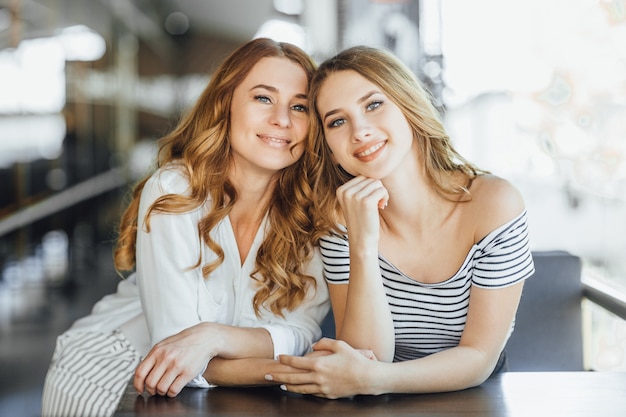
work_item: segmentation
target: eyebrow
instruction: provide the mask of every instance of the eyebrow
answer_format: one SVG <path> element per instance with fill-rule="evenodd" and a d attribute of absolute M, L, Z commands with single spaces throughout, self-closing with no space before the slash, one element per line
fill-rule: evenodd
<path fill-rule="evenodd" d="M 362 103 L 367 100 L 373 95 L 378 93 L 380 92 L 376 90 L 372 90 L 367 93 L 357 100 L 357 103 Z M 323 119 L 324 120 L 328 117 L 339 112 L 339 109 L 333 109 L 324 114 Z"/>
<path fill-rule="evenodd" d="M 263 84 L 259 84 L 254 86 L 248 91 L 252 91 L 256 89 L 264 89 L 275 93 L 279 92 L 279 89 L 273 86 Z M 308 97 L 308 95 L 304 93 L 299 93 L 295 95 L 297 96 L 295 97 L 306 100 Z"/>

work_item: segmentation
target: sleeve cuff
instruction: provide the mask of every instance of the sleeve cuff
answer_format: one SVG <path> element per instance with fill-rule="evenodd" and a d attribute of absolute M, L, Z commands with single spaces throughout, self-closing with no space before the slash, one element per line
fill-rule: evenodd
<path fill-rule="evenodd" d="M 283 326 L 279 326 L 270 324 L 266 324 L 261 326 L 268 331 L 273 342 L 274 358 L 277 359 L 279 355 L 283 354 L 288 355 L 300 355 L 302 349 L 297 349 L 299 344 L 293 332 L 287 329 Z"/>

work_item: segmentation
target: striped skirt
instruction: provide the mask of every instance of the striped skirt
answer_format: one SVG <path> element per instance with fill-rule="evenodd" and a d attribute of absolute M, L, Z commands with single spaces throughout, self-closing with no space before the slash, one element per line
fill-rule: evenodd
<path fill-rule="evenodd" d="M 140 360 L 140 356 L 121 331 L 115 331 L 110 333 L 88 332 L 77 332 L 65 333 L 58 337 L 52 360 L 45 379 L 42 400 L 42 417 L 104 417 L 113 415 L 124 390 Z"/>

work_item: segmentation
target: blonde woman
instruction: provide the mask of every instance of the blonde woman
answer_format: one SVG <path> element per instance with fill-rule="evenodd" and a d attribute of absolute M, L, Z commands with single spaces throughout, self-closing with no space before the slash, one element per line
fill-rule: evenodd
<path fill-rule="evenodd" d="M 314 346 L 315 352 L 304 357 L 282 356 L 279 361 L 304 373 L 273 372 L 265 376 L 290 391 L 334 398 L 362 394 L 442 392 L 477 386 L 503 365 L 503 349 L 512 330 L 524 280 L 535 272 L 528 240 L 526 207 L 520 194 L 509 182 L 474 166 L 456 151 L 430 98 L 414 75 L 393 55 L 381 49 L 358 46 L 345 50 L 320 65 L 309 88 L 313 119 L 312 131 L 318 142 L 321 161 L 316 190 L 320 243 L 334 316 L 338 340 L 323 339 Z"/>
<path fill-rule="evenodd" d="M 262 384 L 269 369 L 276 369 L 275 356 L 282 354 L 302 355 L 321 336 L 320 324 L 330 307 L 319 255 L 312 245 L 311 192 L 308 175 L 313 163 L 312 144 L 307 140 L 308 120 L 307 89 L 315 63 L 297 46 L 260 38 L 242 45 L 221 64 L 195 105 L 170 134 L 161 139 L 157 170 L 138 184 L 121 222 L 114 263 L 120 271 L 136 271 L 118 287 L 118 292 L 99 301 L 91 315 L 80 320 L 59 338 L 44 387 L 43 416 L 111 416 L 127 382 L 132 379 L 138 392 L 175 397 L 185 386 Z"/>

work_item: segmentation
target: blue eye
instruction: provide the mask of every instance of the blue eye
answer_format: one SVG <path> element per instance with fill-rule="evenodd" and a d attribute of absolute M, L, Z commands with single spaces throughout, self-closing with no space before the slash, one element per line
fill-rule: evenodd
<path fill-rule="evenodd" d="M 382 105 L 383 103 L 384 102 L 378 100 L 372 102 L 367 105 L 367 110 L 370 111 L 374 110 Z"/>
<path fill-rule="evenodd" d="M 271 103 L 271 99 L 269 97 L 265 96 L 258 95 L 258 96 L 253 97 L 256 98 L 254 99 L 263 103 Z"/>
<path fill-rule="evenodd" d="M 346 123 L 345 119 L 343 119 L 339 118 L 341 119 L 335 119 L 330 122 L 327 126 L 329 128 L 333 128 L 338 127 Z"/>
<path fill-rule="evenodd" d="M 305 105 L 301 104 L 297 104 L 297 105 L 292 106 L 292 109 L 298 112 L 302 112 L 307 113 L 308 111 L 308 107 Z"/>

